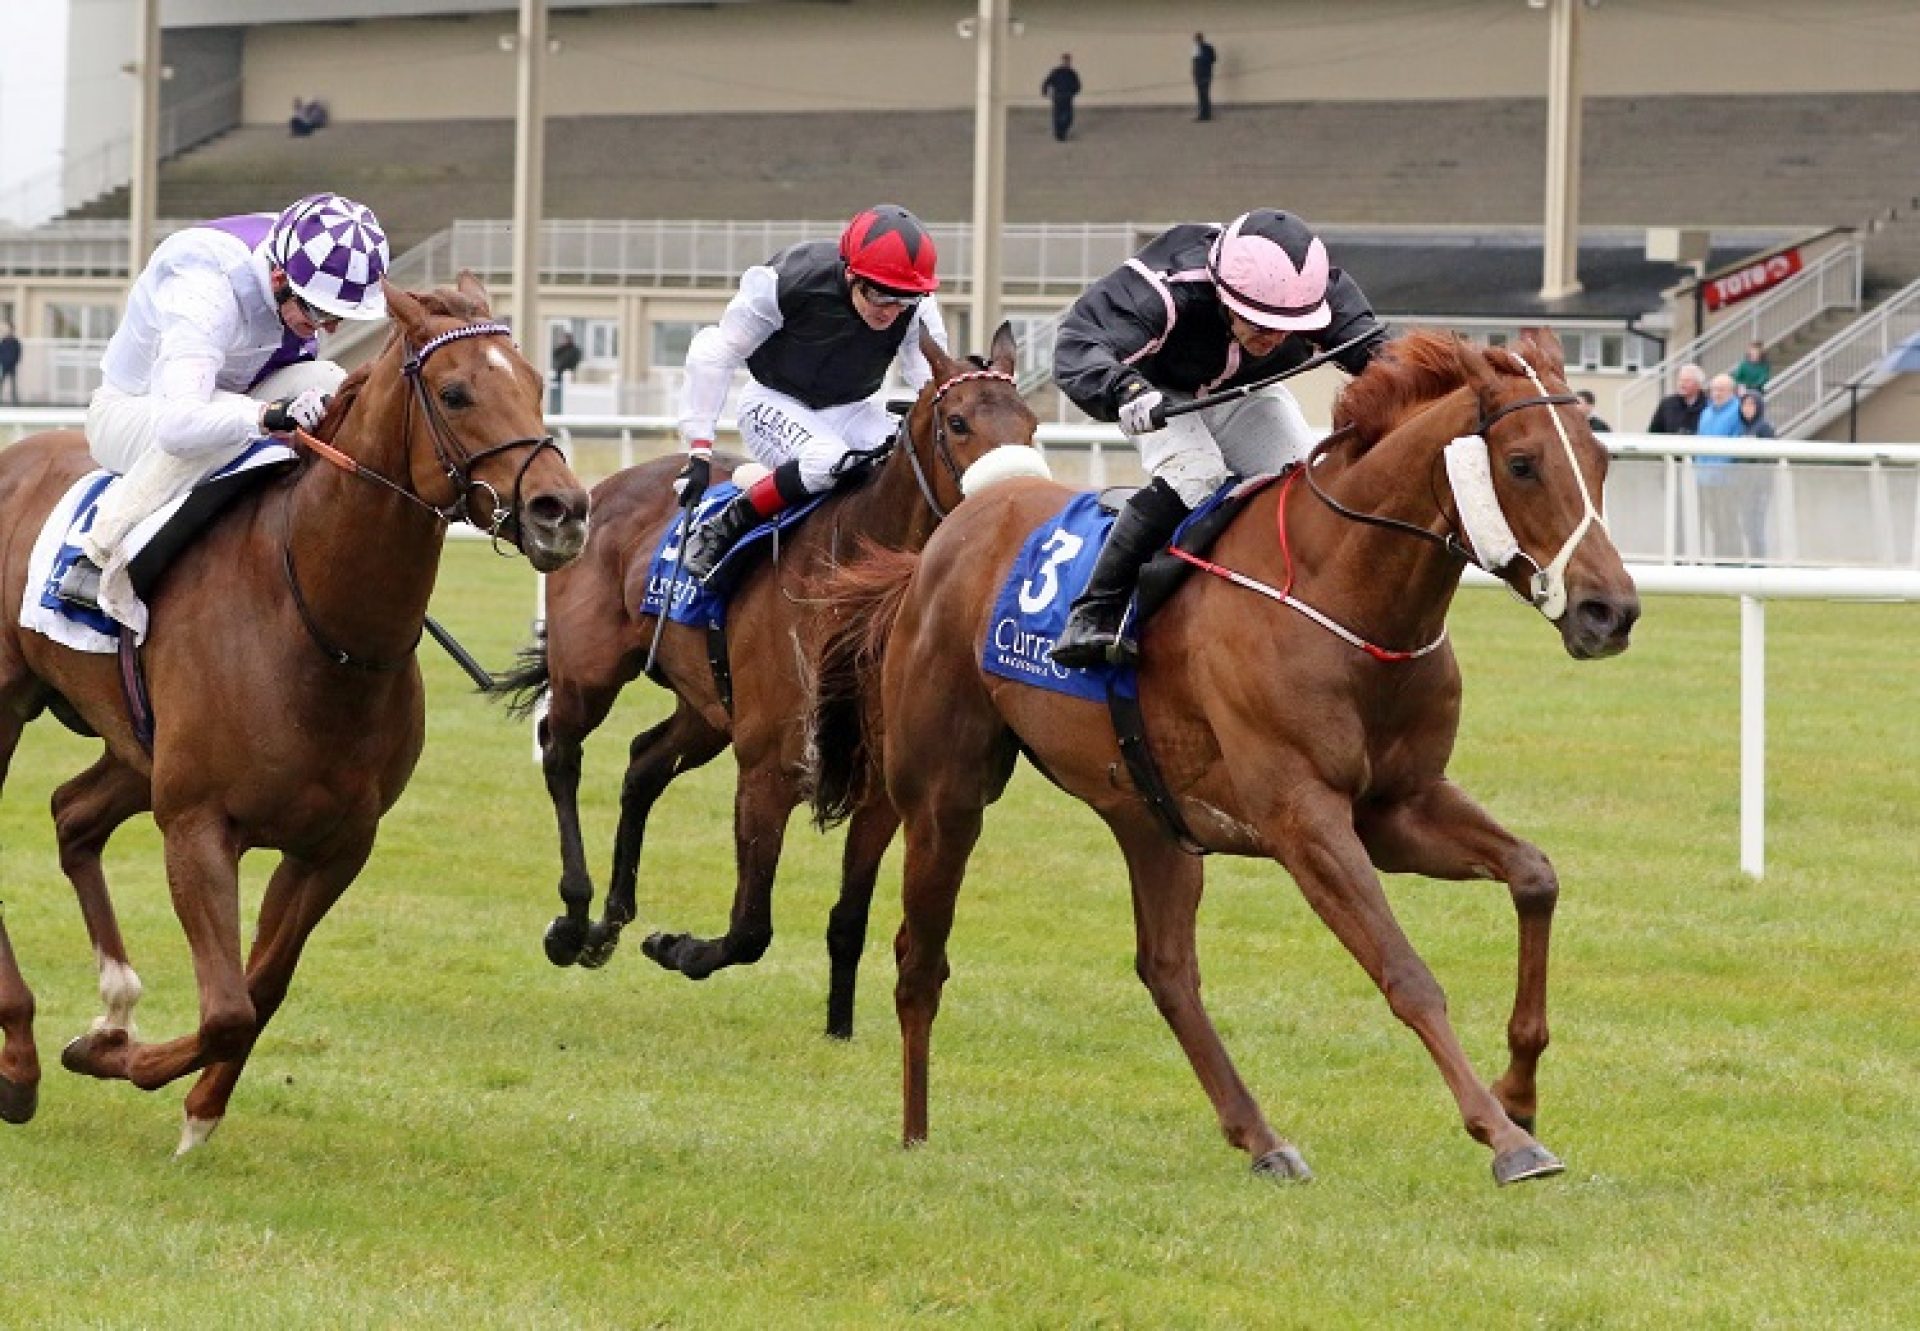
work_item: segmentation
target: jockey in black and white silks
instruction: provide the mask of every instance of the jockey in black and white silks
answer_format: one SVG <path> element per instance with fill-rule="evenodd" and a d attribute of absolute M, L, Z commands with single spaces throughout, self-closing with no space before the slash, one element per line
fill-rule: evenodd
<path fill-rule="evenodd" d="M 938 286 L 935 245 L 917 218 L 904 208 L 886 203 L 863 211 L 848 224 L 839 240 L 798 244 L 747 270 L 718 325 L 702 328 L 688 349 L 679 428 L 690 457 L 677 485 L 689 506 L 706 487 L 716 422 L 736 370 L 745 365 L 751 377 L 738 402 L 737 425 L 748 452 L 771 472 L 690 533 L 682 558 L 683 569 L 703 582 L 737 541 L 766 518 L 833 487 L 848 454 L 876 449 L 894 433 L 894 419 L 874 397 L 896 358 L 907 386 L 917 391 L 932 375 L 919 344 L 922 329 L 945 351 L 948 338 L 932 293 Z"/>
<path fill-rule="evenodd" d="M 1186 514 L 1230 476 L 1268 473 L 1303 459 L 1316 441 L 1291 393 L 1280 383 L 1220 406 L 1153 424 L 1153 409 L 1257 382 L 1301 364 L 1323 349 L 1354 341 L 1335 361 L 1353 375 L 1365 367 L 1389 336 L 1356 282 L 1331 264 L 1324 244 L 1303 221 L 1285 212 L 1260 208 L 1225 225 L 1185 224 L 1173 227 L 1083 293 L 1063 322 L 1056 342 L 1054 377 L 1061 390 L 1094 419 L 1117 422 L 1138 447 L 1152 480 L 1123 509 L 1051 655 L 1060 664 L 1078 668 L 1133 660 L 1135 648 L 1120 631 L 1140 566 L 1169 538 Z"/>

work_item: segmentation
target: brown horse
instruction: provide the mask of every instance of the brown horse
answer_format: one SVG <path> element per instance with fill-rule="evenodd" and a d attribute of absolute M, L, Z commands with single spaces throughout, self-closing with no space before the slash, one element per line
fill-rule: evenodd
<path fill-rule="evenodd" d="M 710 761 L 731 742 L 738 766 L 734 815 L 737 885 L 728 931 L 717 939 L 656 932 L 643 943 L 644 953 L 663 967 L 699 980 L 724 967 L 757 962 L 772 939 L 771 897 L 787 819 L 803 798 L 808 674 L 827 608 L 807 590 L 861 539 L 889 548 L 918 549 L 960 498 L 965 469 L 998 445 L 1030 445 L 1037 422 L 1011 381 L 1016 344 L 1003 323 L 984 362 L 954 360 L 924 337 L 921 346 L 933 372 L 905 420 L 906 447 L 895 447 L 868 482 L 829 497 L 821 509 L 779 540 L 777 559 L 749 571 L 729 600 L 727 637 L 732 707 L 721 697 L 706 638 L 698 630 L 671 623 L 661 636 L 654 676 L 677 696 L 673 714 L 631 741 L 604 915 L 588 923 L 593 890 L 576 806 L 584 741 L 605 719 L 622 688 L 641 672 L 655 634 L 655 617 L 639 611 L 653 553 L 680 513 L 670 484 L 680 463 L 671 457 L 618 473 L 595 488 L 593 534 L 580 561 L 548 581 L 546 637 L 522 653 L 523 666 L 495 685 L 524 711 L 545 691 L 551 704 L 539 728 L 544 774 L 559 826 L 562 868 L 558 889 L 567 910 L 547 930 L 546 951 L 555 964 L 604 965 L 636 911 L 638 861 L 650 810 L 676 776 Z M 855 811 L 844 855 L 842 889 L 827 931 L 832 970 L 827 1031 L 841 1038 L 851 1035 L 854 991 L 874 877 L 898 823 L 883 797 Z"/>
<path fill-rule="evenodd" d="M 490 316 L 483 287 L 464 274 L 458 288 L 416 296 L 388 287 L 388 307 L 399 327 L 378 359 L 349 378 L 320 428 L 320 457 L 244 498 L 174 564 L 149 599 L 153 623 L 143 652 L 155 722 L 151 755 L 135 737 L 113 657 L 78 653 L 7 622 L 0 626 L 0 775 L 27 721 L 46 709 L 105 738 L 106 754 L 53 798 L 61 863 L 77 891 L 99 961 L 105 1014 L 62 1055 L 69 1069 L 152 1089 L 204 1068 L 186 1100 L 182 1152 L 204 1141 L 218 1124 L 257 1038 L 282 1001 L 306 938 L 369 858 L 379 821 L 403 791 L 424 742 L 423 688 L 415 654 L 449 521 L 464 518 L 519 547 L 538 569 L 558 569 L 584 545 L 588 498 L 541 425 L 542 380 Z M 159 1044 L 136 1040 L 129 1016 L 140 989 L 122 945 L 99 862 L 106 840 L 124 820 L 151 806 L 161 830 L 172 901 L 192 949 L 201 1012 L 197 1032 Z M 20 605 L 33 539 L 50 507 L 92 464 L 78 433 L 37 435 L 0 454 L 0 602 Z M 39 1076 L 30 996 L 0 925 L 0 1117 L 20 1123 L 33 1115 Z M 279 850 L 245 968 L 240 951 L 238 860 L 252 848 Z"/>
<path fill-rule="evenodd" d="M 1319 461 L 1258 493 L 1222 532 L 1210 571 L 1289 588 L 1286 609 L 1221 576 L 1194 576 L 1148 628 L 1138 682 L 1151 746 L 1189 834 L 1209 851 L 1275 858 L 1432 1054 L 1474 1138 L 1492 1148 L 1499 1183 L 1558 1171 L 1561 1164 L 1532 1137 L 1537 1059 L 1546 1045 L 1547 951 L 1557 880 L 1544 855 L 1502 828 L 1444 776 L 1460 713 L 1460 675 L 1443 626 L 1464 565 L 1460 504 L 1442 469 L 1443 450 L 1456 436 L 1483 435 L 1479 496 L 1497 505 L 1524 555 L 1499 561 L 1501 577 L 1553 617 L 1569 654 L 1585 659 L 1623 651 L 1639 608 L 1633 586 L 1595 513 L 1607 457 L 1566 396 L 1558 345 L 1548 333 L 1513 354 L 1423 332 L 1398 341 L 1345 390 Z M 860 793 L 875 742 L 908 838 L 896 1001 L 905 1045 L 905 1139 L 926 1138 L 929 1037 L 939 1001 L 956 896 L 987 805 L 1000 795 L 1023 748 L 1048 778 L 1102 815 L 1121 846 L 1131 875 L 1139 974 L 1194 1067 L 1228 1139 L 1268 1175 L 1309 1178 L 1301 1155 L 1270 1127 L 1230 1061 L 1201 1003 L 1194 933 L 1204 874 L 1127 777 L 1105 709 L 985 673 L 980 663 L 997 593 L 1023 540 L 1069 497 L 1057 486 L 1021 481 L 975 496 L 914 559 L 895 555 L 853 567 L 828 591 L 849 606 L 845 629 L 826 646 L 819 686 L 816 813 L 830 818 Z M 1508 1030 L 1511 1064 L 1492 1092 L 1476 1078 L 1447 1019 L 1442 991 L 1394 920 L 1375 870 L 1506 881 L 1519 917 L 1519 983 Z M 879 671 L 881 717 L 863 717 L 858 675 Z"/>

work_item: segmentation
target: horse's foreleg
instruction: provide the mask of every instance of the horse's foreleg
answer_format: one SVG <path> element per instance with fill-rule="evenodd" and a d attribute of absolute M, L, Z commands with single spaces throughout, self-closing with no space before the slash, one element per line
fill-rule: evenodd
<path fill-rule="evenodd" d="M 133 1009 L 143 993 L 140 981 L 130 963 L 101 866 L 101 856 L 112 833 L 130 817 L 150 807 L 150 785 L 146 778 L 107 754 L 84 772 L 59 788 L 51 799 L 61 866 L 73 885 L 95 954 L 103 1012 L 94 1022 L 92 1029 L 133 1032 Z"/>
<path fill-rule="evenodd" d="M 866 939 L 871 901 L 880 865 L 899 825 L 899 819 L 883 792 L 877 792 L 852 813 L 844 850 L 841 892 L 830 914 L 827 939 L 831 970 L 826 1034 L 833 1038 L 848 1039 L 852 1037 L 857 974 Z"/>
<path fill-rule="evenodd" d="M 1419 1036 L 1455 1098 L 1467 1132 L 1495 1152 L 1494 1176 L 1502 1184 L 1561 1171 L 1561 1163 L 1508 1115 L 1500 1102 L 1475 1074 L 1448 1017 L 1443 989 L 1400 928 L 1365 849 L 1354 829 L 1354 813 L 1347 800 L 1328 792 L 1300 794 L 1300 802 L 1262 828 L 1269 844 L 1281 847 L 1281 858 L 1309 903 L 1380 988 L 1394 1014 Z"/>
<path fill-rule="evenodd" d="M 1203 861 L 1174 847 L 1158 827 L 1115 827 L 1129 868 L 1136 935 L 1136 971 L 1179 1043 L 1214 1108 L 1228 1143 L 1248 1153 L 1257 1172 L 1281 1179 L 1309 1180 L 1312 1174 L 1298 1150 L 1272 1129 L 1234 1066 L 1203 1004 L 1196 944 L 1196 921 L 1204 885 Z"/>
<path fill-rule="evenodd" d="M 787 822 L 800 797 L 797 780 L 781 761 L 777 746 L 770 746 L 762 760 L 742 763 L 736 795 L 735 820 L 737 887 L 726 935 L 716 939 L 701 939 L 688 934 L 655 933 L 642 944 L 646 955 L 662 966 L 697 981 L 724 967 L 755 964 L 765 952 L 773 936 L 771 899 Z"/>
<path fill-rule="evenodd" d="M 36 1110 L 40 1068 L 33 1032 L 35 1001 L 17 964 L 4 923 L 4 903 L 0 901 L 0 1121 L 17 1125 L 31 1119 Z M 5 776 L 25 724 L 6 700 L 0 698 L 0 784 L 4 784 Z"/>
<path fill-rule="evenodd" d="M 610 960 L 624 926 L 637 917 L 637 871 L 650 810 L 669 784 L 682 773 L 701 767 L 727 747 L 729 736 L 711 727 L 697 710 L 681 702 L 671 717 L 634 738 L 630 747 L 629 763 L 622 785 L 619 823 L 615 841 L 611 874 L 601 920 L 592 925 L 579 960 L 582 966 L 598 968 Z"/>
<path fill-rule="evenodd" d="M 254 1029 L 239 1055 L 207 1066 L 185 1099 L 183 1132 L 176 1154 L 184 1154 L 206 1141 L 222 1120 L 234 1089 L 261 1034 L 284 1000 L 306 940 L 364 865 L 373 844 L 370 837 L 346 853 L 320 866 L 284 857 L 269 882 L 262 899 L 259 922 L 247 967 L 247 988 L 256 1013 Z"/>
<path fill-rule="evenodd" d="M 0 1122 L 19 1125 L 31 1120 L 36 1110 L 40 1068 L 33 1032 L 35 1002 L 16 961 L 4 921 L 4 907 L 0 905 Z"/>
<path fill-rule="evenodd" d="M 238 851 L 218 814 L 177 818 L 164 830 L 166 866 L 174 908 L 190 944 L 198 988 L 200 1020 L 196 1033 L 160 1044 L 141 1044 L 122 1031 L 102 1030 L 83 1035 L 68 1045 L 61 1059 L 70 1070 L 97 1077 L 128 1080 L 143 1089 L 154 1089 L 198 1068 L 243 1053 L 253 1034 L 256 1016 L 240 961 L 238 869 Z"/>
<path fill-rule="evenodd" d="M 1458 786 L 1443 780 L 1411 799 L 1366 808 L 1355 822 L 1374 862 L 1382 871 L 1415 873 L 1441 879 L 1494 879 L 1506 882 L 1519 920 L 1518 981 L 1508 1028 L 1510 1067 L 1493 1089 L 1514 1121 L 1532 1131 L 1537 1111 L 1536 1069 L 1549 1040 L 1546 1003 L 1550 934 L 1558 893 L 1557 877 L 1542 851 L 1505 830 Z"/>
<path fill-rule="evenodd" d="M 585 855 L 578 808 L 578 793 L 582 763 L 582 742 L 574 731 L 557 726 L 551 714 L 541 726 L 543 776 L 557 820 L 562 866 L 558 889 L 565 912 L 552 920 L 543 938 L 548 960 L 557 966 L 573 965 L 586 945 L 593 889 Z"/>

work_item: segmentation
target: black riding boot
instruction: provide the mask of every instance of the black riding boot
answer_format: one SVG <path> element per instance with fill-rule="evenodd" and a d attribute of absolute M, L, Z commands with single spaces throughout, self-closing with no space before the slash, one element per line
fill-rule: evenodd
<path fill-rule="evenodd" d="M 755 507 L 748 493 L 742 492 L 711 518 L 694 526 L 686 537 L 680 562 L 681 570 L 703 584 L 728 552 L 751 530 L 765 520 Z"/>
<path fill-rule="evenodd" d="M 1074 602 L 1066 625 L 1050 654 L 1052 661 L 1069 668 L 1088 668 L 1105 664 L 1129 664 L 1137 659 L 1137 644 L 1121 635 L 1121 625 L 1141 567 L 1171 536 L 1190 510 L 1166 482 L 1157 478 L 1134 495 L 1119 514 L 1082 593 Z"/>

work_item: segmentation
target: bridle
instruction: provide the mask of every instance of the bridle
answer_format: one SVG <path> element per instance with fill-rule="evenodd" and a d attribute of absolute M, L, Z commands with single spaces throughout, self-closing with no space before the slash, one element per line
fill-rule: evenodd
<path fill-rule="evenodd" d="M 400 368 L 425 419 L 437 464 L 453 487 L 453 496 L 445 504 L 434 504 L 411 489 L 302 429 L 294 432 L 295 441 L 315 455 L 350 474 L 381 486 L 446 524 L 462 519 L 488 534 L 497 554 L 512 555 L 499 547 L 510 522 L 518 531 L 524 477 L 544 449 L 561 452 L 552 435 L 522 437 L 468 451 L 459 448 L 422 375 L 424 363 L 437 350 L 456 341 L 479 336 L 513 336 L 510 327 L 499 322 L 480 321 L 461 325 L 430 338 L 416 351 L 402 339 L 407 355 Z M 390 659 L 360 658 L 333 644 L 317 626 L 298 582 L 289 532 L 283 539 L 284 571 L 293 602 L 312 641 L 336 664 L 375 673 L 394 672 L 411 659 L 420 637 L 401 657 Z M 530 450 L 515 476 L 512 506 L 503 508 L 500 493 L 490 482 L 473 478 L 472 469 L 482 461 L 517 448 Z M 414 411 L 407 411 L 403 428 L 402 454 L 411 458 Z M 491 496 L 485 524 L 475 517 L 474 494 L 481 489 Z"/>
<path fill-rule="evenodd" d="M 1314 448 L 1303 469 L 1309 489 L 1328 507 L 1351 521 L 1398 531 L 1438 545 L 1450 555 L 1479 567 L 1512 588 L 1503 575 L 1515 560 L 1524 560 L 1534 569 L 1527 582 L 1528 594 L 1514 593 L 1554 622 L 1566 611 L 1565 570 L 1577 546 L 1596 522 L 1605 525 L 1587 485 L 1565 425 L 1555 407 L 1579 401 L 1572 393 L 1549 393 L 1527 360 L 1509 350 L 1537 391 L 1537 395 L 1516 400 L 1480 416 L 1471 434 L 1459 437 L 1447 449 L 1447 466 L 1456 490 L 1456 505 L 1464 515 L 1457 524 L 1449 518 L 1449 530 L 1438 533 L 1396 518 L 1360 512 L 1343 505 L 1324 490 L 1314 475 L 1317 462 L 1332 448 L 1353 435 L 1352 426 L 1336 431 Z M 1494 424 L 1515 413 L 1532 407 L 1546 407 L 1580 489 L 1584 515 L 1552 559 L 1544 565 L 1520 548 L 1493 498 L 1484 438 Z M 1481 495 L 1462 496 L 1460 489 L 1481 489 Z M 1463 526 L 1465 539 L 1451 528 Z M 1476 516 L 1466 517 L 1470 505 Z"/>
<path fill-rule="evenodd" d="M 940 413 L 941 401 L 950 390 L 963 383 L 982 380 L 997 380 L 1016 385 L 1015 376 L 988 366 L 983 366 L 955 374 L 938 385 L 928 406 L 933 418 L 933 453 L 949 474 L 957 491 L 961 487 L 963 472 L 953 454 L 944 419 Z M 950 511 L 939 502 L 926 471 L 913 445 L 911 430 L 912 412 L 901 420 L 895 437 L 896 445 L 905 451 L 921 494 L 937 521 L 945 518 Z"/>

